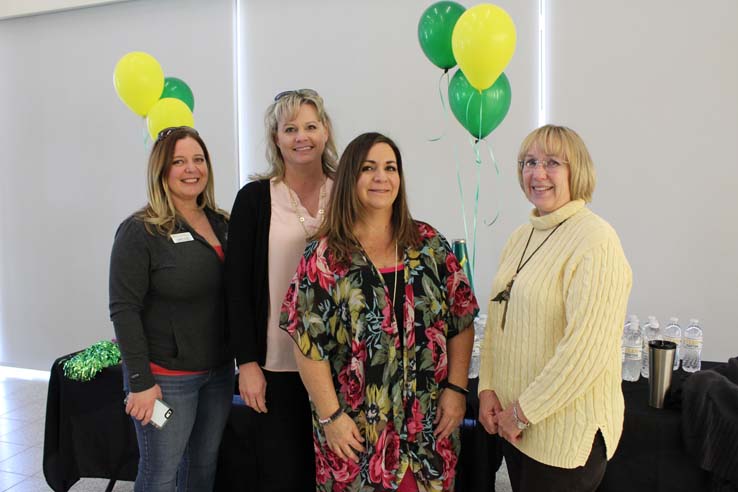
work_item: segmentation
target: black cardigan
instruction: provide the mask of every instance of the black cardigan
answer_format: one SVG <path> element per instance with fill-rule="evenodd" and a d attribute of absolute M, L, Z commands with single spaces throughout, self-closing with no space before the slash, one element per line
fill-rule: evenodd
<path fill-rule="evenodd" d="M 238 193 L 233 206 L 230 219 L 225 273 L 228 320 L 232 348 L 238 365 L 256 361 L 263 367 L 266 357 L 267 324 L 269 304 L 268 267 L 268 254 L 271 207 L 270 184 L 269 179 L 247 183 Z"/>

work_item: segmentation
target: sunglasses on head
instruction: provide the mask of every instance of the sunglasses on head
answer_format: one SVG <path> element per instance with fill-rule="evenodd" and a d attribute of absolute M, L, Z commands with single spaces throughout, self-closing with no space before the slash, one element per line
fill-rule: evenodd
<path fill-rule="evenodd" d="M 159 133 L 156 141 L 159 142 L 163 140 L 171 134 L 177 131 L 182 130 L 188 130 L 194 134 L 199 136 L 199 134 L 194 128 L 187 126 L 180 126 L 176 127 L 169 127 L 162 130 Z"/>
<path fill-rule="evenodd" d="M 318 92 L 312 89 L 305 88 L 303 89 L 293 90 L 289 90 L 278 93 L 274 98 L 274 102 L 278 101 L 284 97 L 294 94 L 299 96 L 318 97 Z"/>

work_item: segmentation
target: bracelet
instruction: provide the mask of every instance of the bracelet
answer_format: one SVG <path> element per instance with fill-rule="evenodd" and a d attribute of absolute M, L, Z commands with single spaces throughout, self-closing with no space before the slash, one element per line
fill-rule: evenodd
<path fill-rule="evenodd" d="M 343 409 L 339 406 L 339 408 L 332 414 L 328 417 L 324 419 L 318 419 L 318 423 L 322 426 L 324 426 L 333 422 L 340 417 L 343 413 Z"/>
<path fill-rule="evenodd" d="M 465 388 L 459 386 L 452 383 L 447 380 L 445 380 L 441 383 L 441 387 L 445 389 L 449 389 L 456 392 L 466 396 L 469 392 L 469 390 Z"/>
<path fill-rule="evenodd" d="M 530 422 L 526 423 L 521 420 L 518 415 L 518 411 L 517 410 L 518 404 L 514 403 L 513 405 L 512 412 L 513 418 L 515 422 L 516 426 L 519 430 L 523 430 L 527 429 L 530 425 Z"/>

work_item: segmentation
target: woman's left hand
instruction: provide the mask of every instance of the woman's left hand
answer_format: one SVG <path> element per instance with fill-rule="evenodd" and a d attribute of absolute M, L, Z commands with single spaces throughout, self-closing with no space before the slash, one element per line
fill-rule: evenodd
<path fill-rule="evenodd" d="M 436 426 L 434 433 L 438 440 L 446 438 L 461 424 L 466 410 L 466 396 L 453 390 L 445 389 L 441 392 L 434 422 Z"/>
<path fill-rule="evenodd" d="M 518 427 L 513 416 L 513 403 L 506 408 L 500 413 L 497 414 L 498 431 L 499 435 L 506 440 L 511 443 L 519 442 L 522 436 L 522 432 Z"/>

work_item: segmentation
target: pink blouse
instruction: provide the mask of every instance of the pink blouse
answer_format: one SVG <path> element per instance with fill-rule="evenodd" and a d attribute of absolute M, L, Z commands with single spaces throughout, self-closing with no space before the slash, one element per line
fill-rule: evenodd
<path fill-rule="evenodd" d="M 280 313 L 284 297 L 291 280 L 294 275 L 307 243 L 305 231 L 299 221 L 300 216 L 304 217 L 304 226 L 310 234 L 316 232 L 323 218 L 318 215 L 312 217 L 301 203 L 297 194 L 290 190 L 284 182 L 272 179 L 270 184 L 271 200 L 271 218 L 269 236 L 268 264 L 269 290 L 269 314 L 267 326 L 267 351 L 264 369 L 277 372 L 298 371 L 292 350 L 295 343 L 288 334 L 279 328 Z M 327 179 L 324 186 L 325 197 L 320 201 L 321 207 L 327 208 L 328 200 L 333 183 L 332 179 Z M 297 213 L 293 204 L 292 199 L 296 201 Z"/>

